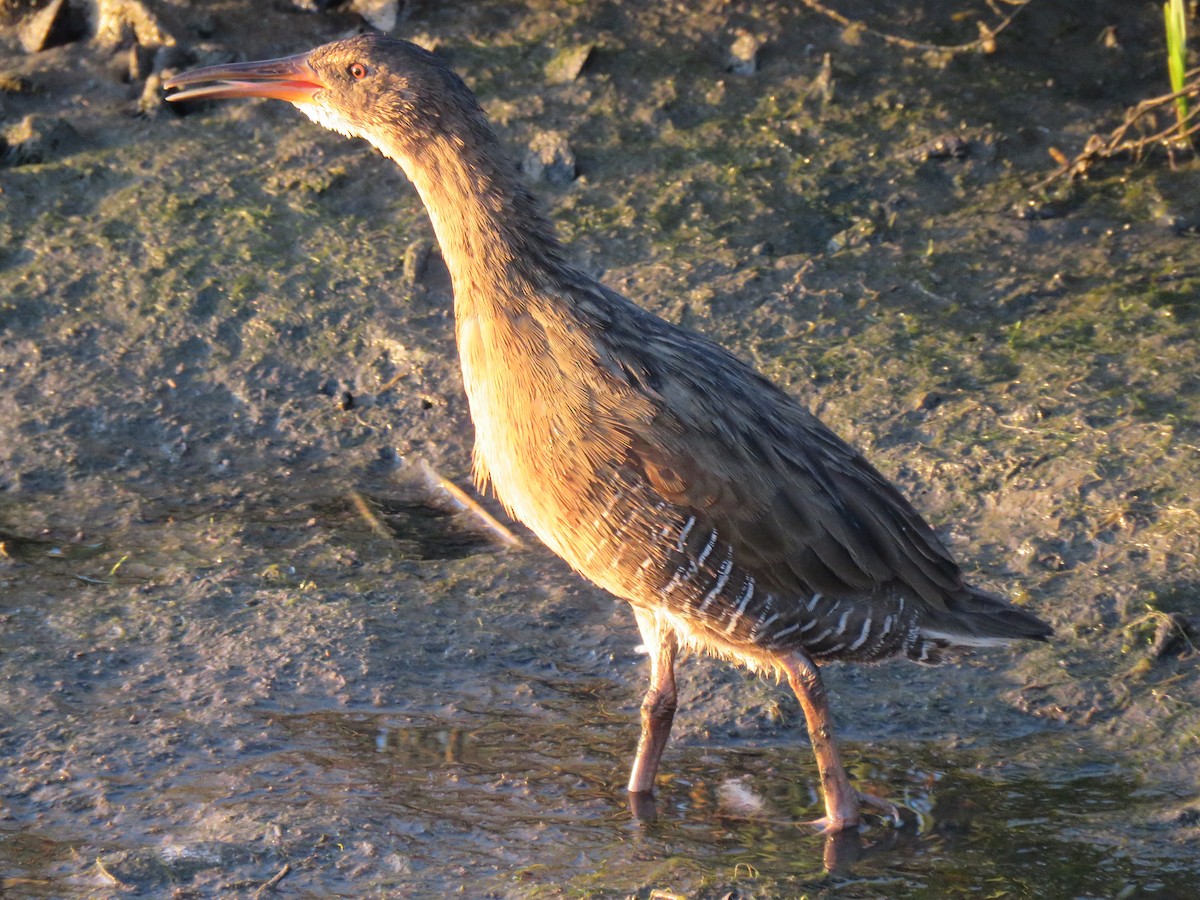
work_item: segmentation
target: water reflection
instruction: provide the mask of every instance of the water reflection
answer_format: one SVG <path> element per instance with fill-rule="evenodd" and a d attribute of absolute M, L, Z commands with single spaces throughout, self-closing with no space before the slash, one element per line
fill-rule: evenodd
<path fill-rule="evenodd" d="M 871 817 L 859 831 L 827 837 L 802 824 L 822 813 L 806 746 L 708 746 L 685 739 L 672 748 L 650 817 L 634 818 L 623 786 L 634 732 L 627 715 L 602 703 L 581 706 L 578 696 L 604 697 L 603 684 L 581 677 L 575 686 L 538 692 L 538 702 L 515 709 L 448 707 L 432 714 L 325 711 L 262 718 L 256 741 L 233 756 L 189 761 L 167 781 L 130 779 L 107 791 L 126 842 L 98 846 L 93 832 L 50 843 L 33 828 L 15 834 L 0 823 L 0 866 L 8 891 L 33 896 L 85 896 L 110 876 L 143 890 L 197 883 L 231 865 L 263 881 L 290 863 L 289 887 L 299 896 L 360 896 L 364 883 L 382 893 L 513 897 L 646 895 L 657 889 L 706 898 L 736 891 L 760 898 L 835 894 L 840 897 L 1076 896 L 1200 896 L 1200 864 L 1186 846 L 1184 825 L 1137 825 L 1174 801 L 1154 793 L 1109 759 L 1081 757 L 1063 736 L 1042 735 L 974 750 L 948 750 L 915 742 L 848 746 L 854 780 L 911 811 L 900 828 Z M 171 841 L 131 827 L 124 813 L 170 825 Z M 744 796 L 741 810 L 730 808 L 731 783 Z"/>
<path fill-rule="evenodd" d="M 322 715 L 295 717 L 284 724 L 329 750 L 327 778 L 350 770 L 365 793 L 360 805 L 392 810 L 392 836 L 454 836 L 454 842 L 425 845 L 428 864 L 447 871 L 471 856 L 510 859 L 513 865 L 471 885 L 476 892 L 520 884 L 617 894 L 653 888 L 739 890 L 761 896 L 787 896 L 837 885 L 838 896 L 953 896 L 988 888 L 990 895 L 1101 896 L 1125 890 L 1127 896 L 1185 896 L 1200 892 L 1200 865 L 1185 854 L 1165 854 L 1161 846 L 1131 838 L 1130 822 L 1162 799 L 1138 790 L 1137 780 L 1104 761 L 1082 774 L 1051 745 L 1043 745 L 1044 760 L 1031 759 L 1030 747 L 951 754 L 918 746 L 895 747 L 857 751 L 855 777 L 909 810 L 902 828 L 872 818 L 860 831 L 827 837 L 801 824 L 821 814 L 804 747 L 756 749 L 678 747 L 652 804 L 632 811 L 622 785 L 631 734 L 624 717 L 602 717 L 584 727 L 546 714 L 490 717 L 469 713 L 447 718 Z M 722 807 L 722 784 L 741 779 L 763 802 L 760 815 L 731 815 Z M 890 772 L 892 781 L 872 780 L 873 772 Z"/>

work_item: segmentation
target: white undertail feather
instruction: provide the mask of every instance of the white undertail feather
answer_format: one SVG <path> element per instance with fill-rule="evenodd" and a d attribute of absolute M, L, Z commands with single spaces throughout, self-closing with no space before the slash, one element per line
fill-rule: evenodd
<path fill-rule="evenodd" d="M 926 640 L 935 641 L 943 641 L 952 646 L 963 646 L 986 647 L 1003 646 L 1009 644 L 1015 638 L 970 635 L 959 632 L 955 633 L 934 630 L 923 627 L 920 630 L 920 636 Z"/>

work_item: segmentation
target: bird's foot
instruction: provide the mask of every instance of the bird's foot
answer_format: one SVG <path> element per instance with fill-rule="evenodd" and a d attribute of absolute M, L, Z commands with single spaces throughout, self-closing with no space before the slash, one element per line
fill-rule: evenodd
<path fill-rule="evenodd" d="M 628 794 L 630 809 L 637 821 L 643 824 L 654 822 L 657 817 L 657 809 L 653 793 L 649 791 L 630 791 Z"/>
<path fill-rule="evenodd" d="M 889 819 L 894 826 L 902 826 L 903 820 L 899 808 L 892 803 L 880 797 L 874 795 L 856 791 L 857 796 L 861 806 L 871 808 L 884 818 Z"/>
<path fill-rule="evenodd" d="M 832 808 L 821 818 L 805 823 L 824 833 L 830 834 L 857 828 L 860 823 L 860 811 L 867 809 L 889 820 L 896 826 L 904 824 L 899 809 L 889 801 L 871 794 L 853 790 L 854 803 L 838 803 L 836 809 Z"/>

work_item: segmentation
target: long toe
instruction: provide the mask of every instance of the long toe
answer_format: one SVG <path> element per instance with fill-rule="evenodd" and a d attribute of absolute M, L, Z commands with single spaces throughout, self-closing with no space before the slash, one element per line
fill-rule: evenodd
<path fill-rule="evenodd" d="M 899 826 L 903 824 L 902 816 L 897 806 L 886 800 L 871 794 L 855 791 L 859 800 L 861 807 L 872 809 L 885 818 L 890 819 L 895 826 Z"/>
<path fill-rule="evenodd" d="M 813 827 L 824 833 L 835 833 L 858 828 L 861 821 L 860 811 L 869 811 L 889 820 L 896 826 L 902 825 L 903 821 L 900 811 L 894 804 L 882 798 L 853 789 L 853 794 L 857 801 L 857 808 L 851 809 L 842 806 L 840 812 L 828 813 L 823 817 L 803 823 Z"/>

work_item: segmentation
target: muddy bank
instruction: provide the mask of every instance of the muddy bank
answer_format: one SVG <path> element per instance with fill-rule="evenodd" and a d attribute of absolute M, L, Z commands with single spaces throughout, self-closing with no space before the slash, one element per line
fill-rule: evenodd
<path fill-rule="evenodd" d="M 654 828 L 634 827 L 621 795 L 645 673 L 630 615 L 535 545 L 508 552 L 424 488 L 418 460 L 467 485 L 471 434 L 454 351 L 448 284 L 416 197 L 391 164 L 274 103 L 213 105 L 181 116 L 144 99 L 155 66 L 136 71 L 137 49 L 80 40 L 25 54 L 12 24 L 4 26 L 1 108 L 8 146 L 40 147 L 0 167 L 0 879 L 12 896 L 249 895 L 271 879 L 293 896 L 634 894 L 916 896 L 994 889 L 1048 895 L 1180 896 L 1195 893 L 1200 717 L 1195 648 L 1154 644 L 1165 615 L 1200 621 L 1199 241 L 1195 162 L 1110 166 L 1046 198 L 1029 188 L 1053 166 L 1047 148 L 1072 149 L 1165 81 L 1157 13 L 1110 2 L 1081 17 L 1036 0 L 987 54 L 936 61 L 841 28 L 790 3 L 643 10 L 637 4 L 414 7 L 395 31 L 437 46 L 475 89 L 517 159 L 552 132 L 565 136 L 578 166 L 574 181 L 536 185 L 581 264 L 655 312 L 717 338 L 798 394 L 907 490 L 981 582 L 1010 593 L 1057 627 L 1054 645 L 982 654 L 935 672 L 902 665 L 828 671 L 835 711 L 859 782 L 912 808 L 918 821 L 903 833 L 872 825 L 837 876 L 824 874 L 822 840 L 785 823 L 815 815 L 814 773 L 797 705 L 782 689 L 701 660 L 681 667 L 683 701 Z M 358 16 L 226 3 L 149 5 L 185 63 L 291 54 L 360 27 Z M 947 44 L 975 37 L 958 4 L 924 3 L 876 27 Z M 749 822 L 718 813 L 732 789 L 761 797 L 767 817 Z M 740 31 L 759 41 L 752 73 L 733 72 Z M 1094 40 L 1112 24 L 1117 46 Z"/>

